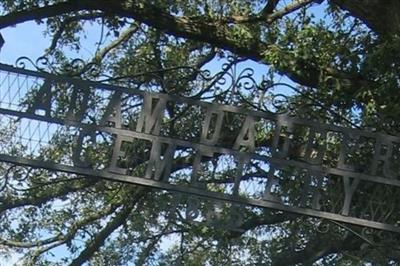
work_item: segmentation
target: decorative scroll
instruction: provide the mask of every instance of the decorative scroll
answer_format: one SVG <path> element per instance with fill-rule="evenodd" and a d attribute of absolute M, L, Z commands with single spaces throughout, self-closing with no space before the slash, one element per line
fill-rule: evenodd
<path fill-rule="evenodd" d="M 18 58 L 15 64 L 19 69 L 25 69 L 29 63 L 33 67 L 38 71 L 43 72 L 50 71 L 51 73 L 63 75 L 74 76 L 81 76 L 85 73 L 85 77 L 97 77 L 100 73 L 100 65 L 93 63 L 87 63 L 83 60 L 79 58 L 75 59 L 71 61 L 58 66 L 53 62 L 51 62 L 49 58 L 44 56 L 39 57 L 36 61 L 33 61 L 29 58 L 25 56 Z"/>
<path fill-rule="evenodd" d="M 10 131 L 8 139 L 0 143 L 0 161 L 130 183 L 167 190 L 181 192 L 200 197 L 232 202 L 232 214 L 240 216 L 237 204 L 268 208 L 400 233 L 398 194 L 400 187 L 399 173 L 400 137 L 318 123 L 280 113 L 247 109 L 241 107 L 208 102 L 173 95 L 145 92 L 141 90 L 16 68 L 0 64 L 0 125 Z M 194 220 L 200 215 L 194 199 L 188 202 L 188 217 Z M 219 212 L 217 207 L 212 213 L 203 213 L 203 217 L 217 217 Z M 7 143 L 18 145 L 22 148 L 18 151 L 7 148 Z M 62 151 L 53 152 L 59 145 L 63 145 Z"/>

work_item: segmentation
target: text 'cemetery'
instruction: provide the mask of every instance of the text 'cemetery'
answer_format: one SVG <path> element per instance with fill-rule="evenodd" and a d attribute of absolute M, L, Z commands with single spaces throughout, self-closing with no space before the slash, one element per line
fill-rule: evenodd
<path fill-rule="evenodd" d="M 18 156 L 0 151 L 0 160 L 7 162 L 93 176 L 193 194 L 208 198 L 227 200 L 246 205 L 265 207 L 381 229 L 400 232 L 395 215 L 400 205 L 390 200 L 400 187 L 399 172 L 397 160 L 400 155 L 400 138 L 384 134 L 341 127 L 298 118 L 285 114 L 277 114 L 201 101 L 173 95 L 151 93 L 138 90 L 42 73 L 0 65 L 0 121 L 22 128 L 14 136 L 15 141 L 25 139 L 25 146 L 39 137 L 38 146 L 27 154 Z M 66 135 L 65 154 L 56 158 L 49 155 L 48 148 L 56 134 Z M 35 124 L 37 132 L 47 130 L 48 139 L 37 133 L 29 134 L 26 128 Z M 375 198 L 376 190 L 387 195 L 387 200 Z"/>

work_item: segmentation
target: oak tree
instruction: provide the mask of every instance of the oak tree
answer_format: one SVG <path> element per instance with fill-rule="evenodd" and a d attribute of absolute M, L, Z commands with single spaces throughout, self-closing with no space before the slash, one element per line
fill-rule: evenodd
<path fill-rule="evenodd" d="M 284 77 L 295 91 L 290 93 L 294 114 L 327 123 L 383 132 L 394 135 L 398 134 L 400 109 L 399 79 L 400 67 L 400 3 L 396 0 L 381 1 L 375 0 L 356 1 L 346 0 L 229 0 L 125 1 L 89 0 L 1 0 L 0 5 L 0 30 L 29 21 L 45 25 L 45 34 L 52 38 L 44 54 L 50 59 L 52 68 L 62 72 L 69 61 L 68 50 L 80 51 L 88 26 L 101 28 L 100 40 L 93 45 L 92 58 L 87 58 L 86 63 L 95 64 L 101 74 L 114 84 L 233 105 L 250 106 L 260 85 L 252 88 L 215 86 L 213 79 L 207 79 L 202 72 L 215 62 L 225 62 L 225 72 L 252 60 L 267 67 L 266 77 L 271 84 Z M 131 263 L 138 265 L 295 265 L 354 265 L 370 262 L 375 265 L 396 265 L 400 260 L 399 237 L 372 239 L 362 229 L 272 210 L 246 208 L 242 219 L 236 224 L 234 230 L 190 222 L 181 215 L 188 197 L 89 177 L 58 173 L 1 163 L 0 218 L 0 250 L 4 255 L 12 251 L 24 254 L 24 264 L 29 265 L 127 265 Z M 66 147 L 68 137 L 61 132 L 43 156 L 59 159 Z M 171 125 L 170 130 L 179 136 L 198 130 L 189 112 L 187 119 Z M 8 142 L 12 134 L 5 128 L 0 131 L 2 151 L 17 155 L 23 148 Z M 148 147 L 140 144 L 132 148 L 131 171 L 140 171 L 140 154 L 148 152 Z M 194 158 L 188 153 L 174 163 L 173 171 L 185 176 L 184 169 Z M 223 203 L 218 223 L 225 224 L 235 219 Z M 109 155 L 105 150 L 104 154 L 91 154 L 97 160 Z M 229 176 L 231 168 L 221 169 L 219 174 Z M 83 78 L 94 78 L 91 73 L 81 72 Z M 62 246 L 62 255 L 51 256 Z M 201 208 L 210 208 L 211 202 L 205 202 Z M 211 166 L 203 174 L 210 175 L 213 170 Z M 227 133 L 223 141 L 233 142 Z M 183 110 L 167 110 L 175 115 Z"/>

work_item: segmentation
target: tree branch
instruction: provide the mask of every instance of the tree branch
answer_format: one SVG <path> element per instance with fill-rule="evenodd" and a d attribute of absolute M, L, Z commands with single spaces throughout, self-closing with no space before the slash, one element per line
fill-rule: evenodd
<path fill-rule="evenodd" d="M 105 216 L 109 215 L 116 210 L 119 205 L 115 204 L 112 204 L 105 209 L 97 212 L 75 223 L 70 226 L 68 232 L 65 234 L 61 234 L 61 233 L 56 236 L 41 240 L 30 242 L 24 242 L 2 239 L 0 239 L 0 245 L 5 245 L 10 247 L 25 248 L 30 248 L 40 246 L 44 246 L 56 242 L 61 241 L 65 242 L 73 238 L 77 231 L 83 226 L 87 224 L 97 220 Z"/>
<path fill-rule="evenodd" d="M 351 15 L 359 19 L 365 23 L 369 28 L 378 33 L 387 35 L 398 34 L 400 33 L 400 2 L 397 0 L 391 0 L 383 1 L 375 0 L 365 1 L 343 0 L 330 0 L 330 2 L 351 13 Z"/>
<path fill-rule="evenodd" d="M 136 24 L 131 26 L 121 33 L 120 36 L 105 47 L 96 53 L 94 60 L 94 61 L 99 62 L 111 51 L 121 44 L 125 42 L 130 39 L 135 32 L 137 32 L 140 27 L 140 26 L 136 25 Z"/>
<path fill-rule="evenodd" d="M 265 6 L 260 13 L 261 16 L 269 16 L 267 15 L 272 14 L 275 9 L 280 1 L 281 0 L 269 0 Z"/>
<path fill-rule="evenodd" d="M 149 242 L 141 253 L 138 257 L 138 259 L 136 262 L 137 265 L 145 265 L 147 261 L 146 261 L 149 256 L 154 248 L 161 239 L 162 237 L 166 235 L 171 234 L 182 232 L 182 230 L 179 230 L 167 231 L 169 228 L 169 224 L 167 224 L 163 230 L 158 234 L 148 237 Z"/>
<path fill-rule="evenodd" d="M 267 63 L 267 64 L 272 62 L 265 62 L 265 52 L 276 47 L 263 42 L 258 38 L 248 38 L 239 41 L 237 37 L 229 26 L 206 18 L 201 18 L 177 17 L 165 12 L 154 5 L 148 4 L 137 4 L 125 1 L 112 1 L 100 0 L 96 1 L 86 0 L 72 0 L 60 3 L 35 9 L 22 11 L 8 14 L 4 16 L 0 17 L 0 29 L 9 26 L 31 20 L 38 19 L 65 14 L 70 12 L 87 11 L 102 11 L 106 14 L 110 14 L 134 19 L 172 35 L 197 41 L 209 43 L 213 46 L 228 50 L 234 53 L 247 58 Z M 291 54 L 286 54 L 282 60 L 286 62 L 284 66 L 279 67 L 280 74 L 286 75 L 294 81 L 304 86 L 315 87 L 319 86 L 321 73 L 325 73 L 328 71 L 303 60 L 296 59 Z M 309 0 L 296 1 L 279 11 L 277 11 L 269 16 L 269 21 L 275 20 L 314 1 Z M 359 78 L 344 72 L 339 74 L 347 77 L 348 84 L 352 87 L 358 87 L 365 82 Z M 268 22 L 268 18 L 264 18 L 264 22 Z"/>
<path fill-rule="evenodd" d="M 85 248 L 79 255 L 78 257 L 71 262 L 70 266 L 80 266 L 92 257 L 95 252 L 99 250 L 99 248 L 103 245 L 105 240 L 119 227 L 125 223 L 127 218 L 128 218 L 132 211 L 133 206 L 140 200 L 144 194 L 145 190 L 139 189 L 136 195 L 124 206 L 120 212 L 116 214 L 114 218 L 109 222 L 107 224 L 94 238 Z"/>
<path fill-rule="evenodd" d="M 270 24 L 281 18 L 302 8 L 316 1 L 314 0 L 296 0 L 281 9 L 274 12 L 273 11 L 278 3 L 280 1 L 271 0 L 263 10 L 258 15 L 248 16 L 235 16 L 227 17 L 220 19 L 224 22 L 235 23 L 251 23 L 264 22 Z M 270 4 L 271 1 L 271 6 Z"/>
<path fill-rule="evenodd" d="M 271 23 L 274 21 L 283 17 L 308 5 L 314 2 L 317 2 L 314 0 L 295 0 L 290 4 L 279 10 L 267 16 L 266 19 L 267 23 Z"/>
<path fill-rule="evenodd" d="M 73 184 L 65 184 L 58 189 L 53 188 L 51 191 L 53 193 L 47 192 L 42 195 L 38 196 L 31 196 L 23 198 L 11 199 L 7 197 L 1 197 L 0 212 L 1 213 L 7 210 L 19 207 L 28 205 L 33 206 L 39 206 L 44 203 L 52 199 L 66 195 L 94 185 L 94 184 L 100 180 L 91 179 L 79 185 Z"/>
<path fill-rule="evenodd" d="M 234 231 L 230 231 L 227 235 L 227 237 L 234 238 L 239 237 L 247 232 L 247 231 L 252 230 L 259 226 L 269 226 L 279 224 L 292 219 L 297 216 L 289 213 L 278 213 L 272 214 L 273 211 L 269 210 L 265 210 L 267 212 L 261 215 L 254 215 L 250 218 L 246 219 L 244 223 Z"/>
<path fill-rule="evenodd" d="M 52 41 L 50 45 L 47 49 L 46 53 L 51 53 L 56 47 L 59 40 L 62 36 L 63 33 L 69 24 L 75 21 L 82 20 L 88 20 L 100 17 L 105 15 L 102 13 L 91 13 L 87 14 L 77 15 L 75 16 L 66 18 L 64 21 L 62 21 L 58 29 L 53 36 Z"/>
<path fill-rule="evenodd" d="M 342 239 L 333 240 L 331 235 L 327 234 L 325 235 L 319 234 L 314 238 L 309 240 L 306 247 L 301 250 L 297 251 L 292 250 L 288 248 L 273 259 L 271 265 L 275 266 L 288 265 L 295 265 L 299 264 L 306 265 L 312 265 L 316 261 L 321 258 L 333 253 L 347 251 L 351 251 L 358 250 L 361 244 L 359 240 L 352 237 L 346 237 Z"/>
<path fill-rule="evenodd" d="M 90 8 L 84 5 L 81 5 L 79 0 L 71 0 L 69 1 L 63 2 L 51 5 L 47 5 L 42 7 L 25 10 L 14 12 L 9 13 L 3 16 L 0 16 L 0 29 L 8 27 L 28 21 L 35 20 L 40 20 L 46 18 L 52 17 L 65 14 L 72 12 L 76 12 L 86 10 L 93 10 L 93 8 Z"/>
<path fill-rule="evenodd" d="M 0 17 L 0 29 L 28 21 L 42 19 L 66 14 L 71 12 L 86 11 L 102 11 L 107 14 L 111 14 L 136 19 L 148 25 L 164 31 L 170 34 L 203 42 L 207 42 L 216 44 L 216 46 L 240 53 L 248 56 L 252 58 L 260 57 L 261 53 L 256 54 L 252 51 L 262 51 L 267 47 L 258 40 L 255 40 L 245 46 L 233 39 L 227 27 L 207 22 L 202 19 L 191 19 L 187 17 L 176 17 L 165 12 L 154 6 L 149 4 L 137 5 L 123 1 L 112 1 L 100 0 L 95 2 L 90 0 L 71 0 L 69 1 L 33 9 L 10 13 Z"/>

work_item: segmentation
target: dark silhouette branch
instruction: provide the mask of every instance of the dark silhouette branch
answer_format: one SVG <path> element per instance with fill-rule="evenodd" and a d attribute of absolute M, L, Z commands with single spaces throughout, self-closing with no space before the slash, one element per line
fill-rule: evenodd
<path fill-rule="evenodd" d="M 73 22 L 85 20 L 90 20 L 104 16 L 104 14 L 100 13 L 87 13 L 89 14 L 75 15 L 77 16 L 68 17 L 60 23 L 60 25 L 56 32 L 54 34 L 50 45 L 48 49 L 47 47 L 46 53 L 50 53 L 56 48 L 57 44 L 61 38 L 67 27 Z"/>
<path fill-rule="evenodd" d="M 97 252 L 104 243 L 105 240 L 117 229 L 127 221 L 127 219 L 132 212 L 133 208 L 137 203 L 145 194 L 145 190 L 139 188 L 136 193 L 131 199 L 127 201 L 126 205 L 117 213 L 116 213 L 115 217 L 111 219 L 103 229 L 98 232 L 92 240 L 71 263 L 70 266 L 80 266 L 91 258 L 95 252 Z"/>
<path fill-rule="evenodd" d="M 106 46 L 96 53 L 95 58 L 92 60 L 98 63 L 102 61 L 106 56 L 109 53 L 120 45 L 129 40 L 133 35 L 135 33 L 139 30 L 140 26 L 139 26 L 135 24 L 129 27 L 120 34 L 119 37 Z"/>
<path fill-rule="evenodd" d="M 292 250 L 287 248 L 278 255 L 272 259 L 272 264 L 270 264 L 274 266 L 295 265 L 301 264 L 304 265 L 311 265 L 318 260 L 331 254 L 339 252 L 353 251 L 359 249 L 361 244 L 358 240 L 356 240 L 352 237 L 346 237 L 340 240 L 341 239 L 334 240 L 330 234 L 318 234 L 317 236 L 309 240 L 305 248 L 298 251 Z"/>
<path fill-rule="evenodd" d="M 364 1 L 344 0 L 331 0 L 330 2 L 349 12 L 353 16 L 359 19 L 372 30 L 380 34 L 386 35 L 390 36 L 391 35 L 400 33 L 400 2 L 397 0 L 389 0 L 385 1 L 375 0 Z"/>
<path fill-rule="evenodd" d="M 264 42 L 257 37 L 239 41 L 234 33 L 229 26 L 225 24 L 221 24 L 219 20 L 213 20 L 207 17 L 193 18 L 182 16 L 178 17 L 165 12 L 154 5 L 148 4 L 137 5 L 130 2 L 122 1 L 111 1 L 101 0 L 97 1 L 81 0 L 71 0 L 69 1 L 34 9 L 10 13 L 0 17 L 0 29 L 30 20 L 40 19 L 67 14 L 73 12 L 103 11 L 105 15 L 109 14 L 134 19 L 169 34 L 179 37 L 185 38 L 204 43 L 208 43 L 213 46 L 228 50 L 238 55 L 266 63 L 264 53 L 270 49 L 276 49 L 276 47 Z M 339 71 L 332 71 L 332 69 L 323 69 L 319 66 L 314 65 L 295 58 L 291 54 L 286 54 L 283 60 L 287 63 L 278 69 L 281 74 L 286 75 L 294 81 L 305 86 L 316 87 L 319 85 L 321 73 L 327 73 L 334 77 L 344 78 L 347 84 L 352 87 L 359 87 L 369 82 L 362 79 L 362 77 L 352 74 Z M 298 9 L 314 2 L 310 0 L 296 1 L 282 9 L 273 13 L 269 17 L 269 22 L 263 18 L 263 23 L 270 23 Z"/>
<path fill-rule="evenodd" d="M 55 198 L 61 197 L 80 190 L 93 186 L 93 185 L 100 180 L 95 180 L 88 177 L 83 183 L 79 184 L 63 184 L 58 188 L 54 188 L 51 190 L 49 190 L 39 196 L 35 195 L 34 196 L 30 195 L 26 197 L 18 198 L 0 197 L 1 202 L 0 207 L 0 214 L 5 211 L 8 210 L 24 206 L 39 206 Z"/>

